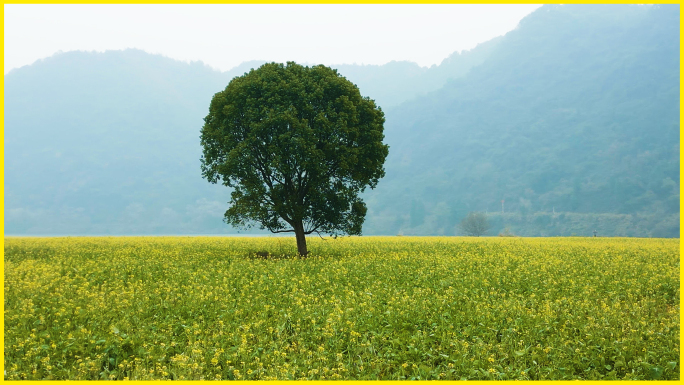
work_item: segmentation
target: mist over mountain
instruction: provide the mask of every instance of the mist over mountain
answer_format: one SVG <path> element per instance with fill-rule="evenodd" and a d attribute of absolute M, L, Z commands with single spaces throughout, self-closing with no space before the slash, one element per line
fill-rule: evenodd
<path fill-rule="evenodd" d="M 373 210 L 366 228 L 411 234 L 454 234 L 456 224 L 470 211 L 491 212 L 496 232 L 510 226 L 514 233 L 529 235 L 590 235 L 595 228 L 602 235 L 679 236 L 679 6 L 556 6 L 544 6 L 520 22 L 519 27 L 505 36 L 488 59 L 465 76 L 428 95 L 387 111 L 387 140 L 391 145 L 385 180 L 370 196 L 369 205 Z M 564 213 L 576 215 L 567 221 Z"/>
<path fill-rule="evenodd" d="M 419 66 L 415 63 L 404 61 L 393 61 L 384 65 L 352 65 L 344 64 L 331 66 L 358 86 L 362 95 L 371 97 L 380 106 L 384 109 L 394 107 L 404 102 L 438 89 L 445 85 L 448 81 L 465 76 L 471 69 L 483 63 L 491 54 L 501 40 L 501 36 L 480 44 L 471 50 L 453 53 L 439 64 L 428 68 Z"/>
<path fill-rule="evenodd" d="M 456 234 L 458 222 L 470 211 L 488 212 L 494 235 L 506 228 L 520 235 L 587 235 L 596 228 L 600 235 L 679 236 L 679 6 L 545 5 L 521 21 L 518 29 L 466 52 L 455 53 L 438 65 L 427 69 L 408 62 L 392 62 L 382 66 L 333 65 L 386 111 L 385 140 L 390 146 L 386 175 L 375 189 L 364 194 L 369 210 L 363 234 Z M 230 191 L 201 179 L 199 132 L 213 94 L 223 89 L 231 79 L 264 62 L 249 62 L 223 73 L 198 62 L 185 63 L 135 50 L 61 53 L 5 74 L 5 234 L 214 234 L 236 232 L 222 222 Z"/>

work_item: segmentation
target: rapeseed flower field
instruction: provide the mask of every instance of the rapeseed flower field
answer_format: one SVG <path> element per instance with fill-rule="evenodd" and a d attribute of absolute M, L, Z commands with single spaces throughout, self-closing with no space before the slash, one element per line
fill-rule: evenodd
<path fill-rule="evenodd" d="M 169 379 L 207 380 L 324 379 L 477 379 L 481 380 L 602 379 L 680 379 L 680 292 L 679 239 L 533 238 L 361 237 L 309 240 L 312 257 L 297 258 L 294 238 L 173 237 L 104 237 L 100 238 L 4 238 L 4 347 L 5 379 L 103 379 L 136 380 Z M 269 258 L 257 257 L 256 252 L 268 251 Z"/>

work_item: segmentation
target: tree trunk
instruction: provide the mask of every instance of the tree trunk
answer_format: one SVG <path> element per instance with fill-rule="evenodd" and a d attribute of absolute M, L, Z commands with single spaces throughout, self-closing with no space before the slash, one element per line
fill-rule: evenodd
<path fill-rule="evenodd" d="M 306 243 L 306 239 L 305 237 L 303 224 L 300 220 L 299 222 L 295 224 L 294 228 L 296 237 L 298 252 L 300 256 L 306 256 L 308 253 Z"/>

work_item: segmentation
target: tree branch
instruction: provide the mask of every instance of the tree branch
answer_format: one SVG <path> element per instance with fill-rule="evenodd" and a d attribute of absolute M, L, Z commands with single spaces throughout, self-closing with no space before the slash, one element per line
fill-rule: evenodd
<path fill-rule="evenodd" d="M 291 229 L 287 230 L 279 230 L 275 231 L 271 230 L 272 233 L 282 233 L 291 232 L 295 232 L 295 230 L 294 229 Z"/>
<path fill-rule="evenodd" d="M 318 233 L 318 228 L 316 228 L 318 227 L 314 228 L 308 231 L 304 231 L 306 232 L 304 234 L 308 235 L 314 233 L 314 232 Z"/>
<path fill-rule="evenodd" d="M 317 235 L 323 240 L 326 241 L 328 240 L 322 237 L 320 232 L 316 229 L 312 230 L 308 232 L 305 232 L 306 235 L 310 234 L 314 232 L 318 234 Z"/>

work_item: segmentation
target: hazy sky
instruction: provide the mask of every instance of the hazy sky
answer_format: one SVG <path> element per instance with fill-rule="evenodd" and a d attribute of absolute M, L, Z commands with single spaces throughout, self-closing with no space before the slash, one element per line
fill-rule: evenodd
<path fill-rule="evenodd" d="M 393 60 L 409 60 L 424 66 L 438 64 L 452 52 L 472 49 L 475 45 L 512 30 L 522 18 L 540 5 L 253 5 L 33 5 L 4 4 L 4 37 L 5 73 L 14 68 L 23 66 L 61 51 L 83 50 L 96 51 L 136 48 L 181 60 L 200 60 L 216 69 L 227 70 L 247 60 L 290 61 L 314 64 L 383 64 Z"/>

